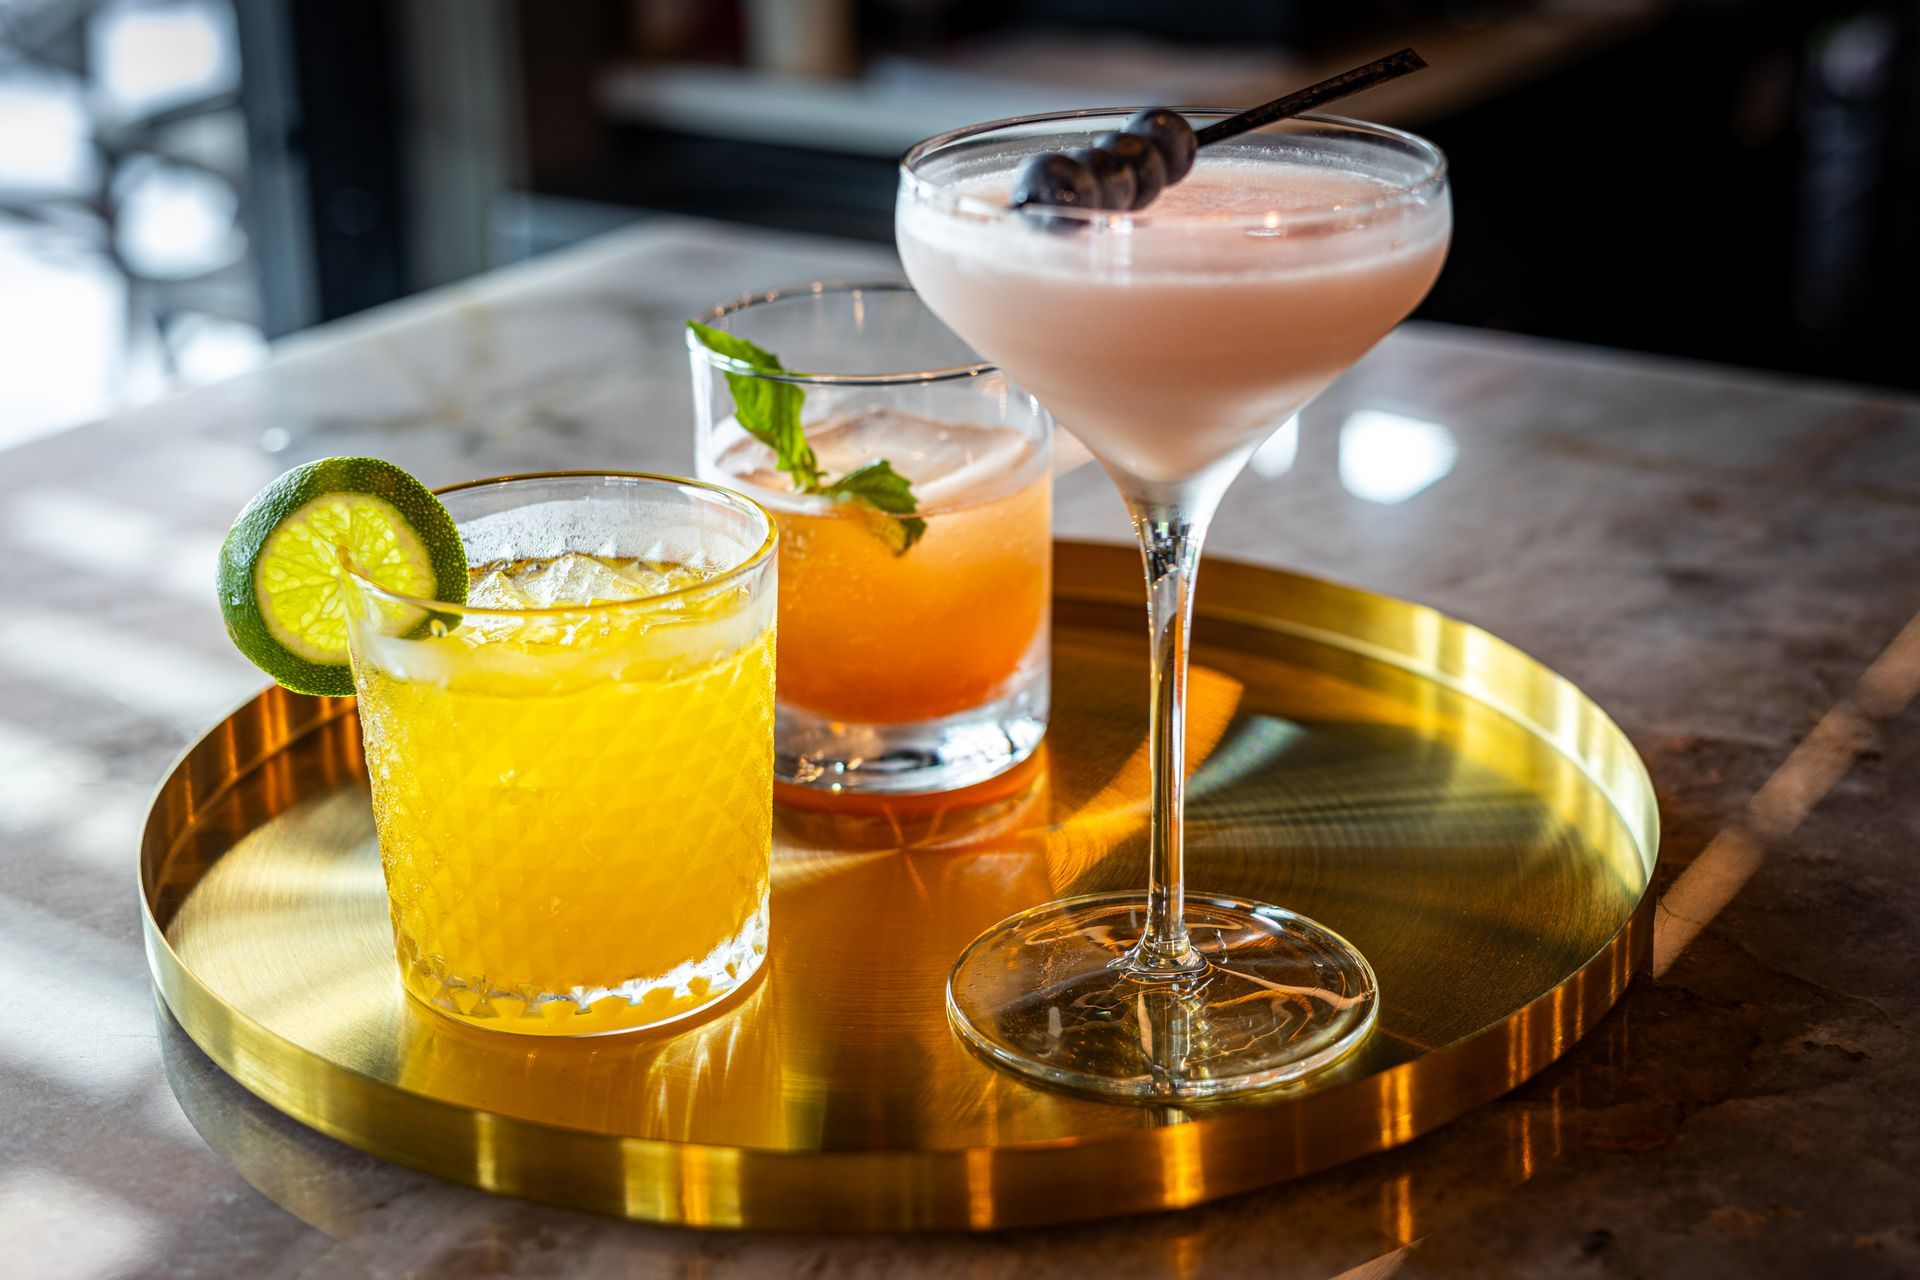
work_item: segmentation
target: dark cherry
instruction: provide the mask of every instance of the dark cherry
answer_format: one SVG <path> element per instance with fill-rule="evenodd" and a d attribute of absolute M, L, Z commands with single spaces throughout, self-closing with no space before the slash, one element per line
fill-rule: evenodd
<path fill-rule="evenodd" d="M 1122 127 L 1122 132 L 1144 138 L 1159 152 L 1165 164 L 1167 186 L 1179 182 L 1192 168 L 1198 144 L 1193 129 L 1181 115 L 1167 108 L 1145 108 L 1130 117 Z"/>
<path fill-rule="evenodd" d="M 1067 155 L 1087 169 L 1095 179 L 1097 191 L 1095 207 L 1123 211 L 1131 208 L 1136 185 L 1133 169 L 1110 150 L 1082 146 L 1069 151 Z"/>
<path fill-rule="evenodd" d="M 1165 188 L 1174 184 L 1191 169 L 1198 140 L 1184 119 L 1170 109 L 1154 108 L 1135 113 L 1120 131 L 1102 133 L 1090 145 L 1065 152 L 1030 155 L 1017 171 L 1009 203 L 1054 230 L 1070 230 L 1080 225 L 1079 221 L 1050 212 L 1059 209 L 1138 211 L 1148 206 Z"/>
<path fill-rule="evenodd" d="M 1134 187 L 1130 201 L 1118 208 L 1133 210 L 1142 209 L 1158 196 L 1167 184 L 1165 165 L 1157 149 L 1139 135 L 1117 132 L 1107 132 L 1096 137 L 1092 143 L 1093 150 L 1109 152 L 1127 166 L 1134 178 Z"/>
<path fill-rule="evenodd" d="M 1045 208 L 1097 208 L 1098 185 L 1092 173 L 1082 164 L 1062 153 L 1041 153 L 1029 157 L 1018 170 L 1009 201 L 1014 209 L 1025 209 L 1048 225 L 1065 228 L 1074 225 L 1075 220 L 1048 215 Z"/>

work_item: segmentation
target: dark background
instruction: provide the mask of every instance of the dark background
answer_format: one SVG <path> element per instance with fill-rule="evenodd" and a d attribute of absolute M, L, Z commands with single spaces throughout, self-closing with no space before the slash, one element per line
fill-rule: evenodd
<path fill-rule="evenodd" d="M 271 338 L 662 212 L 882 241 L 890 240 L 895 160 L 908 141 L 941 128 L 1054 105 L 1255 101 L 1411 42 L 1434 69 L 1351 104 L 1351 112 L 1411 128 L 1440 142 L 1454 162 L 1457 237 L 1445 275 L 1419 314 L 1435 320 L 1920 389 L 1908 300 L 1920 286 L 1920 2 L 1816 5 L 1737 0 L 1476 3 L 1058 0 L 0 0 L 0 87 L 11 67 L 99 83 L 101 23 L 190 10 L 232 46 L 234 72 L 156 107 L 96 115 L 86 127 L 102 171 L 78 193 L 8 192 L 0 145 L 0 218 L 70 251 L 92 245 L 124 282 L 127 333 L 150 332 L 171 369 L 195 317 L 215 317 Z M 152 270 L 120 250 L 136 177 L 173 166 L 232 191 L 230 247 L 193 269 Z"/>

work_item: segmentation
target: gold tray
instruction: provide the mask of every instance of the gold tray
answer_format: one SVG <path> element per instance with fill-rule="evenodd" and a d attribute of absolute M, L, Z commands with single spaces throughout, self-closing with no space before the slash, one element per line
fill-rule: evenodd
<path fill-rule="evenodd" d="M 942 989 L 952 959 L 981 929 L 1038 900 L 1144 883 L 1146 652 L 1138 554 L 1123 546 L 1057 545 L 1052 733 L 1030 767 L 965 801 L 782 809 L 774 858 L 773 940 L 763 975 L 709 1018 L 671 1034 L 533 1041 L 458 1026 L 405 998 L 396 975 L 353 704 L 269 690 L 230 716 L 187 753 L 156 796 L 140 855 L 149 963 L 159 992 L 191 1039 L 242 1085 L 291 1117 L 368 1152 L 482 1188 L 605 1213 L 699 1226 L 802 1230 L 1002 1228 L 1184 1206 L 1281 1180 L 1404 1142 L 1510 1089 L 1562 1053 L 1605 1012 L 1649 955 L 1658 812 L 1644 766 L 1620 730 L 1573 685 L 1491 635 L 1420 606 L 1292 574 L 1212 560 L 1203 572 L 1191 686 L 1190 883 L 1287 905 L 1325 923 L 1358 945 L 1376 968 L 1384 1001 L 1378 1029 L 1359 1051 L 1326 1073 L 1250 1101 L 1150 1108 L 1098 1103 L 1032 1086 L 971 1057 L 945 1025 Z"/>

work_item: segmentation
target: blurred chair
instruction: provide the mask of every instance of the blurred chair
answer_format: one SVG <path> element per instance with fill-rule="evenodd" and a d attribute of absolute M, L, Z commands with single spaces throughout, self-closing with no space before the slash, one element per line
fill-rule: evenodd
<path fill-rule="evenodd" d="M 144 351 L 151 352 L 165 381 L 217 374 L 258 354 L 258 311 L 245 210 L 246 146 L 232 0 L 0 0 L 0 85 L 12 89 L 0 119 L 0 220 L 12 225 L 31 254 L 53 262 L 89 261 L 103 265 L 121 285 L 115 391 L 125 399 Z"/>

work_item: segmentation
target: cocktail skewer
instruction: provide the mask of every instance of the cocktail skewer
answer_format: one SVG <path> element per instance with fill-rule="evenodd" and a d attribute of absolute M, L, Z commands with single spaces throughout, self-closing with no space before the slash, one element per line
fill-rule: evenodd
<path fill-rule="evenodd" d="M 1410 46 L 1214 123 L 1196 133 L 1177 111 L 1164 107 L 1145 108 L 1131 116 L 1119 130 L 1099 135 L 1088 147 L 1031 155 L 1018 171 L 1010 197 L 1012 208 L 1035 207 L 1035 215 L 1057 227 L 1070 228 L 1073 221 L 1050 216 L 1045 210 L 1074 208 L 1133 212 L 1146 208 L 1165 188 L 1179 182 L 1191 169 L 1198 148 L 1298 115 L 1424 68 L 1428 65 Z"/>

